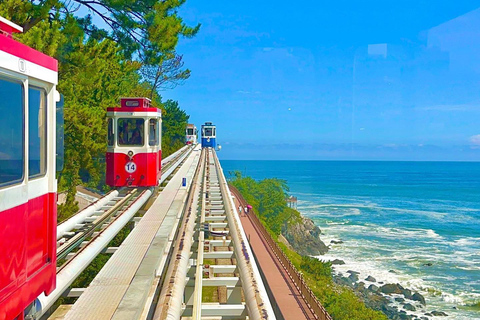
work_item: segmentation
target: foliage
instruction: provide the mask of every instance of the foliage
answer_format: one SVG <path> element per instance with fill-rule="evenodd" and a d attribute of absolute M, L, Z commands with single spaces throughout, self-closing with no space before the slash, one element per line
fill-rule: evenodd
<path fill-rule="evenodd" d="M 191 37 L 197 33 L 200 26 L 188 27 L 177 14 L 177 10 L 186 0 L 77 0 L 4 0 L 4 14 L 23 27 L 25 32 L 45 21 L 64 20 L 66 16 L 73 16 L 81 9 L 90 11 L 88 16 L 75 18 L 85 33 L 90 37 L 99 41 L 106 39 L 112 40 L 119 44 L 125 55 L 129 59 L 135 54 L 148 64 L 157 64 L 164 53 L 173 52 L 180 36 Z M 107 28 L 99 27 L 92 22 L 93 17 L 100 19 Z"/>
<path fill-rule="evenodd" d="M 180 84 L 190 75 L 190 70 L 184 70 L 181 58 L 174 50 L 180 36 L 192 37 L 198 30 L 198 26 L 193 28 L 186 26 L 175 11 L 186 0 L 94 0 L 90 1 L 76 0 L 2 0 L 0 4 L 0 15 L 22 26 L 25 33 L 15 35 L 16 39 L 59 60 L 59 83 L 56 89 L 65 96 L 64 112 L 65 124 L 65 168 L 58 178 L 59 192 L 67 191 L 66 203 L 58 207 L 58 218 L 61 222 L 79 209 L 75 200 L 76 186 L 81 184 L 104 191 L 108 189 L 104 184 L 105 167 L 104 158 L 106 150 L 106 108 L 117 105 L 120 96 L 146 96 L 151 98 L 155 106 L 162 108 L 161 98 L 156 90 Z M 166 156 L 183 145 L 183 138 L 178 138 L 179 133 L 183 136 L 188 116 L 173 101 L 169 101 L 164 115 L 167 125 L 163 136 Z M 92 16 L 80 17 L 75 15 L 82 6 L 114 28 L 103 30 L 93 24 Z"/>
<path fill-rule="evenodd" d="M 252 205 L 265 227 L 270 231 L 273 238 L 292 263 L 303 275 L 305 281 L 334 320 L 388 320 L 382 312 L 367 308 L 363 302 L 350 288 L 338 285 L 333 281 L 331 263 L 323 262 L 316 258 L 300 255 L 277 240 L 280 230 L 285 223 L 298 223 L 300 212 L 287 207 L 285 199 L 288 188 L 285 181 L 277 179 L 267 179 L 260 181 L 256 181 L 250 177 L 243 177 L 239 171 L 231 172 L 232 178 L 230 183 L 237 188 L 248 203 Z"/>
<path fill-rule="evenodd" d="M 326 263 L 322 262 L 316 258 L 314 258 L 306 256 L 302 256 L 301 264 L 300 265 L 300 269 L 301 269 L 313 275 L 317 279 L 319 279 L 323 277 L 331 277 L 332 275 L 331 263 Z"/>
<path fill-rule="evenodd" d="M 190 77 L 190 70 L 186 69 L 182 69 L 184 65 L 183 56 L 173 53 L 168 53 L 161 57 L 158 64 L 152 65 L 144 65 L 140 71 L 141 75 L 150 85 L 150 98 L 152 98 L 153 94 L 159 90 L 172 89 L 181 84 Z"/>
<path fill-rule="evenodd" d="M 287 207 L 286 200 L 289 190 L 286 181 L 274 178 L 262 180 L 258 182 L 250 177 L 243 177 L 238 170 L 233 173 L 233 178 L 230 182 L 242 193 L 249 204 L 253 206 L 259 214 L 260 219 L 266 222 L 267 228 L 277 236 L 285 229 L 286 224 L 300 219 L 300 213 L 293 209 Z"/>
<path fill-rule="evenodd" d="M 167 100 L 164 105 L 164 112 L 162 116 L 162 152 L 163 156 L 167 156 L 182 147 L 185 143 L 185 129 L 187 125 L 189 118 L 185 111 L 178 106 L 178 102 L 171 100 Z"/>

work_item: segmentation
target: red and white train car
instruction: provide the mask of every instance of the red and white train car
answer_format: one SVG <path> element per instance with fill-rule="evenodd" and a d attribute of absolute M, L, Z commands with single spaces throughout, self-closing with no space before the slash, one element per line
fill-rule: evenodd
<path fill-rule="evenodd" d="M 186 133 L 186 144 L 189 145 L 195 145 L 197 142 L 197 136 L 198 132 L 197 129 L 194 124 L 187 124 Z"/>
<path fill-rule="evenodd" d="M 56 269 L 56 162 L 56 101 L 60 101 L 56 87 L 58 75 L 57 61 L 13 39 L 11 33 L 22 32 L 22 28 L 0 17 L 0 179 L 0 319 L 24 319 L 24 309 L 31 309 L 32 304 L 41 293 L 49 294 L 55 287 Z"/>
<path fill-rule="evenodd" d="M 161 110 L 152 106 L 149 98 L 121 98 L 121 107 L 107 108 L 108 132 L 108 138 L 106 158 L 106 184 L 113 187 L 140 187 L 157 186 L 161 177 Z"/>

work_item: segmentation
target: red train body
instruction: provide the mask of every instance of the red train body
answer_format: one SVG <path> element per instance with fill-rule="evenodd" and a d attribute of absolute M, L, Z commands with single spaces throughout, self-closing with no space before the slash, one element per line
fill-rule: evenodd
<path fill-rule="evenodd" d="M 161 160 L 162 156 L 161 145 L 161 110 L 150 106 L 150 100 L 146 98 L 121 98 L 121 107 L 107 109 L 108 129 L 108 144 L 106 156 L 106 184 L 113 187 L 140 187 L 157 186 L 161 177 Z"/>
<path fill-rule="evenodd" d="M 0 18 L 0 102 L 0 182 L 0 319 L 24 319 L 24 311 L 42 293 L 48 294 L 55 288 L 56 270 L 56 183 L 55 175 L 56 139 L 56 106 L 59 96 L 55 88 L 57 83 L 58 69 L 56 60 L 14 40 L 11 36 L 11 32 L 22 32 L 21 28 L 1 17 Z"/>

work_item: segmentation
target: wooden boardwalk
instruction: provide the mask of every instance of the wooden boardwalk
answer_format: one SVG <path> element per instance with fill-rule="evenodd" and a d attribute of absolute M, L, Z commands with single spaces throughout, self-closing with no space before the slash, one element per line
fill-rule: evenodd
<path fill-rule="evenodd" d="M 240 215 L 241 222 L 249 241 L 257 261 L 259 268 L 261 269 L 266 281 L 266 285 L 272 294 L 275 301 L 271 301 L 276 313 L 281 312 L 281 317 L 277 315 L 278 319 L 293 319 L 297 320 L 306 319 L 319 319 L 310 309 L 300 293 L 300 292 L 286 271 L 269 246 L 251 218 L 243 212 Z M 247 204 L 241 195 L 231 187 L 230 190 L 235 197 L 235 203 L 237 210 L 240 204 L 244 209 Z"/>

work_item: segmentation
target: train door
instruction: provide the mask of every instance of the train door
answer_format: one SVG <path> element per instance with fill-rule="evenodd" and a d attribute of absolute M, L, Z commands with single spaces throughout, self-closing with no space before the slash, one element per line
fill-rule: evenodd
<path fill-rule="evenodd" d="M 0 284 L 0 301 L 4 300 L 20 283 L 24 283 L 26 279 L 25 268 L 26 236 L 26 218 L 28 206 L 28 190 L 25 177 L 27 169 L 25 135 L 24 127 L 25 123 L 26 83 L 26 78 L 14 77 L 8 73 L 0 71 L 0 96 L 9 98 L 0 100 L 0 127 L 2 131 L 0 138 L 0 193 L 0 240 Z"/>

